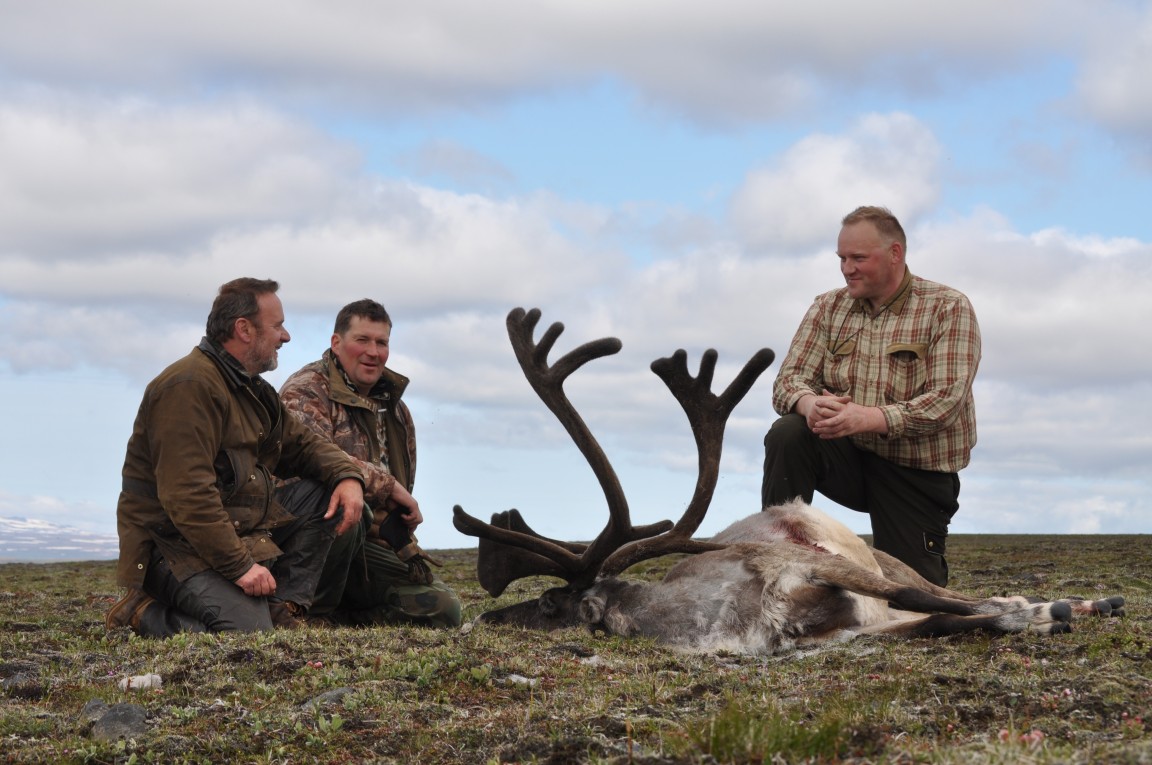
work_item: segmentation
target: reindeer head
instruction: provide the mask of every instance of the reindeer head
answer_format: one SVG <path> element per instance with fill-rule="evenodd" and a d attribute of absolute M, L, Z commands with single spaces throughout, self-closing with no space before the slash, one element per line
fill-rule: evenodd
<path fill-rule="evenodd" d="M 652 362 L 651 370 L 660 377 L 686 413 L 697 445 L 699 472 L 693 496 L 681 519 L 634 527 L 620 482 L 602 449 L 563 391 L 563 381 L 589 361 L 619 352 L 623 344 L 616 338 L 603 338 L 579 346 L 549 365 L 547 357 L 564 328 L 560 322 L 553 323 L 536 343 L 532 338 L 541 315 L 540 310 L 516 308 L 507 317 L 508 334 L 518 361 L 530 385 L 565 428 L 589 464 L 602 487 L 609 510 L 606 527 L 588 544 L 564 542 L 544 537 L 531 529 L 516 509 L 494 514 L 488 524 L 469 515 L 458 505 L 454 507 L 454 526 L 464 534 L 479 537 L 477 573 L 482 587 L 493 597 L 500 595 L 511 581 L 527 576 L 546 575 L 563 579 L 568 585 L 547 590 L 540 598 L 482 614 L 481 621 L 539 628 L 601 623 L 610 602 L 585 602 L 585 592 L 601 577 L 615 576 L 638 562 L 675 552 L 697 553 L 724 546 L 692 539 L 705 516 L 717 483 L 725 427 L 731 412 L 775 358 L 770 349 L 759 349 L 720 396 L 710 391 L 718 353 L 710 349 L 703 354 L 697 377 L 689 374 L 685 350 Z"/>

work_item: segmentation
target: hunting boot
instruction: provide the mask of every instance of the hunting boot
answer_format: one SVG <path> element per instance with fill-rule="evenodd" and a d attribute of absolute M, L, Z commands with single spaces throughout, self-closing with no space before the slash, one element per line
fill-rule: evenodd
<path fill-rule="evenodd" d="M 125 594 L 110 608 L 106 616 L 106 629 L 111 631 L 125 627 L 129 627 L 139 634 L 140 620 L 144 612 L 156 601 L 142 590 L 135 588 L 129 588 Z"/>
<path fill-rule="evenodd" d="M 296 603 L 290 601 L 270 600 L 268 604 L 271 618 L 274 628 L 281 629 L 299 629 L 305 627 L 304 616 L 304 609 Z"/>

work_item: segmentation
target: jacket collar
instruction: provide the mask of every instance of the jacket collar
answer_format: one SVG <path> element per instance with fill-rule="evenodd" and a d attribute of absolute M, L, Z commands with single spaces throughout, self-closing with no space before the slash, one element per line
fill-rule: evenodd
<path fill-rule="evenodd" d="M 221 370 L 225 377 L 233 386 L 251 387 L 256 380 L 263 381 L 261 377 L 249 375 L 241 363 L 233 356 L 217 344 L 204 336 L 197 348 L 214 361 Z"/>
<path fill-rule="evenodd" d="M 351 381 L 337 358 L 329 348 L 324 353 L 321 359 L 322 368 L 327 372 L 331 399 L 342 405 L 367 407 L 366 399 L 370 399 L 378 405 L 394 403 L 400 399 L 409 383 L 409 378 L 391 370 L 386 367 L 380 379 L 367 396 L 361 396 Z"/>

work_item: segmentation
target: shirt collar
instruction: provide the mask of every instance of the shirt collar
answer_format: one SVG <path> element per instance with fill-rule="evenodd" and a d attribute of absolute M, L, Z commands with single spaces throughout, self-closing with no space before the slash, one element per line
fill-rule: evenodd
<path fill-rule="evenodd" d="M 914 276 L 906 266 L 903 278 L 895 295 L 874 314 L 879 315 L 880 311 L 886 310 L 895 315 L 899 315 L 904 308 L 912 292 L 910 288 Z M 869 314 L 867 301 L 860 299 L 855 299 L 855 310 Z"/>

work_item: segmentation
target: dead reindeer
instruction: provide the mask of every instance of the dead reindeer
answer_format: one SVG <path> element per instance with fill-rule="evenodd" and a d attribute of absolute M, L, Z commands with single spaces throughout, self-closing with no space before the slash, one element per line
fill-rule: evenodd
<path fill-rule="evenodd" d="M 976 630 L 1004 633 L 1030 630 L 1046 634 L 1068 632 L 1073 614 L 1121 614 L 1124 599 L 1035 602 L 1021 596 L 976 598 L 931 584 L 895 558 L 871 548 L 845 526 L 801 501 L 767 509 L 739 521 L 707 541 L 693 538 L 709 506 L 717 483 L 724 430 L 730 413 L 775 358 L 771 349 L 759 350 L 720 396 L 711 392 L 717 353 L 705 351 L 697 377 L 690 376 L 684 350 L 650 365 L 685 410 L 698 447 L 699 471 L 695 492 L 681 520 L 634 527 L 619 480 L 600 447 L 562 389 L 565 379 L 589 361 L 620 351 L 621 341 L 610 337 L 583 344 L 549 365 L 546 359 L 564 326 L 554 322 L 537 343 L 532 340 L 541 312 L 514 309 L 506 322 L 518 361 L 533 389 L 565 427 L 599 479 L 608 504 L 609 523 L 590 544 L 568 543 L 534 533 L 515 509 L 495 514 L 487 525 L 455 506 L 453 523 L 462 533 L 479 537 L 478 579 L 488 593 L 497 597 L 515 579 L 539 574 L 562 578 L 568 585 L 547 590 L 537 599 L 482 614 L 477 621 L 545 629 L 582 624 L 613 634 L 646 636 L 686 650 L 770 653 L 848 633 L 883 633 L 911 637 L 945 636 Z M 678 562 L 660 582 L 629 582 L 616 577 L 635 563 L 672 553 L 695 553 Z"/>

